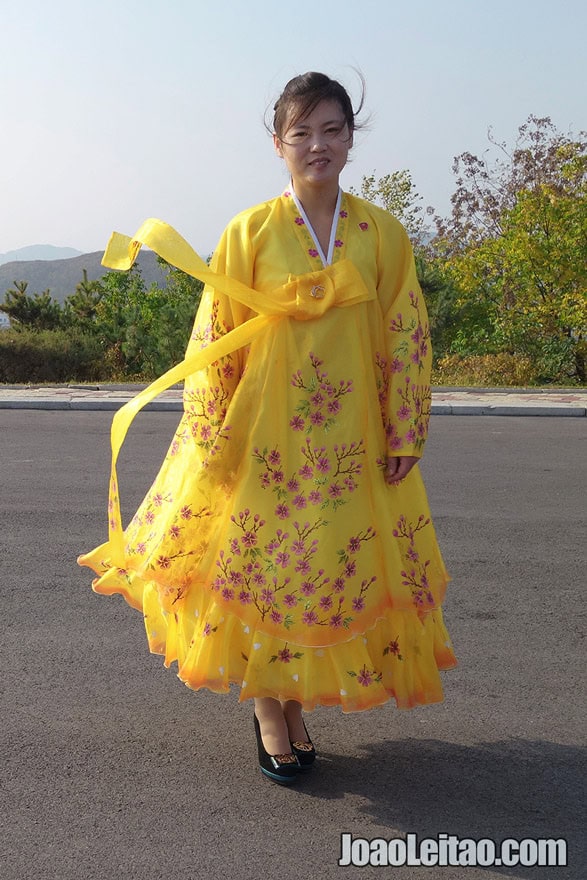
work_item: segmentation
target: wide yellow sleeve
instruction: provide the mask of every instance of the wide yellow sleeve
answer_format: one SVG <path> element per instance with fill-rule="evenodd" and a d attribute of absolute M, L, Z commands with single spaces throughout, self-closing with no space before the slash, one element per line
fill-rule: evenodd
<path fill-rule="evenodd" d="M 384 405 L 384 415 L 388 454 L 394 456 L 406 455 L 421 456 L 428 431 L 431 400 L 430 378 L 431 372 L 431 351 L 429 322 L 424 298 L 418 281 L 412 248 L 405 229 L 391 216 L 388 221 L 380 225 L 378 248 L 378 293 L 383 313 L 386 356 L 385 370 L 387 374 Z"/>
<path fill-rule="evenodd" d="M 214 362 L 204 370 L 187 377 L 185 381 L 184 402 L 190 409 L 196 408 L 204 417 L 208 410 L 216 409 L 215 418 L 222 420 L 245 367 L 247 348 L 234 351 Z M 253 316 L 254 312 L 234 299 L 206 284 L 203 290 L 186 354 L 186 358 L 220 338 Z M 211 260 L 211 269 L 236 280 L 248 286 L 252 284 L 254 260 L 246 228 L 233 221 L 223 233 Z"/>

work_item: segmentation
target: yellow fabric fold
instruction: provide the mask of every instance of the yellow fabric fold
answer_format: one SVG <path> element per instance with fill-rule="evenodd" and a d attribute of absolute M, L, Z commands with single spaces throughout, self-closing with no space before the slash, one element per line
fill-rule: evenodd
<path fill-rule="evenodd" d="M 152 218 L 144 222 L 132 238 L 116 232 L 112 234 L 101 263 L 111 269 L 127 270 L 132 267 L 142 246 L 147 246 L 169 263 L 257 312 L 256 316 L 182 361 L 157 379 L 115 413 L 111 429 L 112 456 L 109 495 L 109 548 L 112 564 L 122 568 L 125 564 L 125 556 L 116 465 L 119 453 L 131 423 L 140 410 L 165 390 L 230 353 L 247 345 L 275 321 L 288 317 L 298 320 L 310 320 L 318 318 L 333 306 L 348 306 L 374 298 L 374 293 L 369 291 L 352 261 L 342 260 L 322 270 L 290 278 L 287 283 L 268 294 L 249 287 L 236 280 L 212 270 L 174 228 L 160 220 Z"/>

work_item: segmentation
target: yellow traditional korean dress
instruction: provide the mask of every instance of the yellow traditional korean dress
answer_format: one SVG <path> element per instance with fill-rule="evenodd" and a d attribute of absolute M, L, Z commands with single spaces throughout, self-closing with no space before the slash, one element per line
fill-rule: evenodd
<path fill-rule="evenodd" d="M 171 230 L 164 248 L 147 236 L 143 240 L 170 260 L 210 282 L 205 287 L 186 358 L 199 368 L 185 377 L 184 413 L 159 474 L 124 534 L 112 516 L 110 541 L 79 560 L 96 571 L 95 592 L 121 595 L 144 615 L 150 651 L 164 655 L 166 666 L 177 661 L 179 677 L 190 687 L 226 692 L 232 682 L 240 687 L 240 699 L 265 696 L 298 700 L 307 711 L 321 705 L 340 705 L 345 712 L 369 709 L 393 697 L 401 709 L 443 700 L 439 671 L 456 665 L 441 609 L 447 581 L 418 467 L 397 487 L 385 484 L 384 469 L 387 455 L 421 455 L 430 412 L 430 349 L 427 317 L 406 232 L 389 213 L 341 191 L 328 253 L 323 254 L 293 190 L 287 189 L 281 196 L 237 215 L 223 234 L 206 279 L 204 269 L 190 268 Z M 111 514 L 118 506 L 116 478 L 111 483 Z M 181 374 L 170 371 L 168 385 Z"/>

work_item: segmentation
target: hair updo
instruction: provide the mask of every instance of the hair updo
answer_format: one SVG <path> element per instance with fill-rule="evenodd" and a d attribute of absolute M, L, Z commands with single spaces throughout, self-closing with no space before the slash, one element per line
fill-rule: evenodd
<path fill-rule="evenodd" d="M 342 110 L 350 135 L 358 128 L 356 118 L 361 111 L 364 102 L 365 86 L 363 76 L 359 74 L 362 86 L 360 103 L 358 109 L 354 111 L 351 100 L 345 88 L 338 82 L 319 72 L 307 72 L 292 79 L 287 83 L 282 93 L 274 105 L 273 132 L 282 140 L 287 130 L 312 112 L 320 102 L 327 100 L 336 101 Z"/>

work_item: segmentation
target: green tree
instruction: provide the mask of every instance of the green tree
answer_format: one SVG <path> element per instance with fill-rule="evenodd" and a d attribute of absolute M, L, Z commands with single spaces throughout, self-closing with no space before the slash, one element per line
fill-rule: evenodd
<path fill-rule="evenodd" d="M 137 265 L 127 272 L 108 272 L 102 279 L 102 293 L 95 307 L 94 328 L 108 353 L 110 363 L 120 375 L 150 379 L 164 372 L 183 357 L 199 301 L 202 283 L 161 261 L 166 271 L 166 285 L 164 289 L 154 285 L 147 289 Z"/>
<path fill-rule="evenodd" d="M 424 221 L 424 212 L 421 204 L 422 198 L 418 193 L 408 170 L 404 169 L 376 178 L 375 173 L 363 176 L 359 192 L 351 187 L 350 191 L 372 203 L 377 204 L 395 216 L 404 226 L 415 246 L 422 244 L 425 236 Z"/>
<path fill-rule="evenodd" d="M 454 161 L 457 187 L 452 199 L 452 214 L 447 220 L 437 219 L 438 236 L 434 243 L 435 253 L 459 289 L 456 307 L 476 314 L 483 327 L 480 353 L 500 350 L 532 358 L 542 380 L 584 379 L 583 340 L 587 324 L 587 142 L 583 139 L 573 140 L 557 132 L 550 119 L 531 116 L 521 128 L 513 150 L 489 138 L 497 155 L 480 158 L 465 152 Z M 453 350 L 458 350 L 458 337 L 454 339 Z"/>
<path fill-rule="evenodd" d="M 63 313 L 60 304 L 52 298 L 49 290 L 45 290 L 42 294 L 35 293 L 31 296 L 27 293 L 28 283 L 25 281 L 15 282 L 13 288 L 6 291 L 4 302 L 0 305 L 0 309 L 8 314 L 16 329 L 23 328 L 29 328 L 35 330 L 50 330 L 57 329 L 63 325 Z"/>
<path fill-rule="evenodd" d="M 65 299 L 64 304 L 64 320 L 66 325 L 91 332 L 94 328 L 98 304 L 104 294 L 104 286 L 101 280 L 88 280 L 87 270 L 83 269 L 83 279 L 77 284 L 75 293 Z"/>

